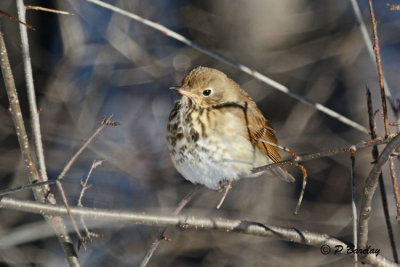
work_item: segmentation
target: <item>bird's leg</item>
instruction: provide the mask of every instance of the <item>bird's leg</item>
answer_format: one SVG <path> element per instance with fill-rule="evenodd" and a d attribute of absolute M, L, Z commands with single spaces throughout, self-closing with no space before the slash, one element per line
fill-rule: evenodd
<path fill-rule="evenodd" d="M 231 183 L 232 182 L 228 182 L 228 183 L 223 185 L 221 189 L 224 188 L 225 190 L 224 194 L 219 203 L 217 206 L 217 209 L 219 209 L 223 203 L 230 189 L 232 188 Z"/>

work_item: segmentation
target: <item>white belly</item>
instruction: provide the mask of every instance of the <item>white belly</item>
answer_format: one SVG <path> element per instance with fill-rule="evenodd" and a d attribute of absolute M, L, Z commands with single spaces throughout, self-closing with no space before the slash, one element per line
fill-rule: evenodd
<path fill-rule="evenodd" d="M 181 156 L 186 159 L 180 161 L 181 157 L 173 158 L 173 161 L 176 168 L 186 179 L 194 183 L 202 184 L 211 189 L 219 189 L 221 183 L 234 181 L 246 177 L 252 176 L 251 170 L 255 167 L 267 164 L 267 159 L 264 155 L 265 160 L 262 164 L 256 165 L 250 160 L 246 160 L 230 158 L 226 155 L 223 155 L 224 148 L 218 147 L 212 152 L 212 159 L 210 156 L 210 152 L 205 152 L 199 144 L 199 147 L 192 150 L 192 153 L 185 153 Z"/>
<path fill-rule="evenodd" d="M 219 189 L 221 183 L 234 181 L 246 177 L 257 176 L 251 173 L 253 168 L 270 163 L 270 160 L 259 150 L 252 145 L 242 133 L 243 132 L 239 125 L 231 117 L 224 121 L 230 123 L 228 129 L 224 134 L 212 132 L 208 132 L 207 137 L 200 137 L 195 143 L 190 137 L 190 133 L 185 133 L 183 139 L 177 141 L 175 148 L 176 154 L 171 157 L 176 169 L 188 180 L 194 183 L 202 184 L 211 189 Z M 169 144 L 170 152 L 172 147 Z"/>

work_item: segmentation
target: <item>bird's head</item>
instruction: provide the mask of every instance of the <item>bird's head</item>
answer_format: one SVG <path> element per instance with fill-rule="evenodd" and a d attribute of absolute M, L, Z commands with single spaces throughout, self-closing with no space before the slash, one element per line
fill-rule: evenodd
<path fill-rule="evenodd" d="M 237 83 L 230 79 L 222 72 L 213 68 L 201 67 L 197 67 L 188 73 L 184 78 L 180 87 L 174 87 L 170 88 L 179 92 L 183 97 L 187 97 L 189 99 L 196 105 L 203 107 L 208 107 L 229 102 L 235 102 L 240 100 L 241 96 L 241 89 Z"/>

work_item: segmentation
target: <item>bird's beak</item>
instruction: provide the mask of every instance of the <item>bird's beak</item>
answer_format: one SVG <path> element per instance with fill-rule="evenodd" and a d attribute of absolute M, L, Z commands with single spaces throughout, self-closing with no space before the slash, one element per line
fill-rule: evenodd
<path fill-rule="evenodd" d="M 180 94 L 185 95 L 189 97 L 194 97 L 199 98 L 201 97 L 197 94 L 192 92 L 187 91 L 184 87 L 171 87 L 168 89 L 174 90 L 180 93 Z"/>

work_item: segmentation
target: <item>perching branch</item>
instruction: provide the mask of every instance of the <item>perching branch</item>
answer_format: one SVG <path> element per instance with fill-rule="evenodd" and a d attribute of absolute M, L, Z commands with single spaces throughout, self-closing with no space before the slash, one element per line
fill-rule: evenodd
<path fill-rule="evenodd" d="M 182 216 L 168 215 L 164 216 L 151 214 L 145 214 L 142 212 L 131 212 L 125 211 L 71 207 L 71 211 L 74 215 L 83 217 L 86 219 L 91 219 L 104 221 L 123 222 L 152 226 L 176 226 L 183 230 L 191 229 L 194 230 L 213 230 L 228 233 L 239 233 L 257 236 L 274 238 L 291 242 L 315 246 L 319 248 L 323 245 L 327 245 L 333 248 L 337 245 L 343 246 L 345 248 L 351 245 L 328 235 L 306 231 L 302 231 L 294 228 L 289 228 L 267 225 L 262 223 L 236 219 L 214 218 L 188 216 L 180 215 Z M 10 198 L 4 197 L 0 202 L 0 208 L 9 209 L 33 213 L 39 213 L 51 215 L 67 215 L 67 210 L 62 206 L 47 205 L 29 201 L 14 200 Z M 378 266 L 398 266 L 394 263 L 381 255 L 369 254 L 362 260 L 367 263 Z M 341 253 L 352 257 L 352 254 L 346 254 L 344 248 Z"/>

